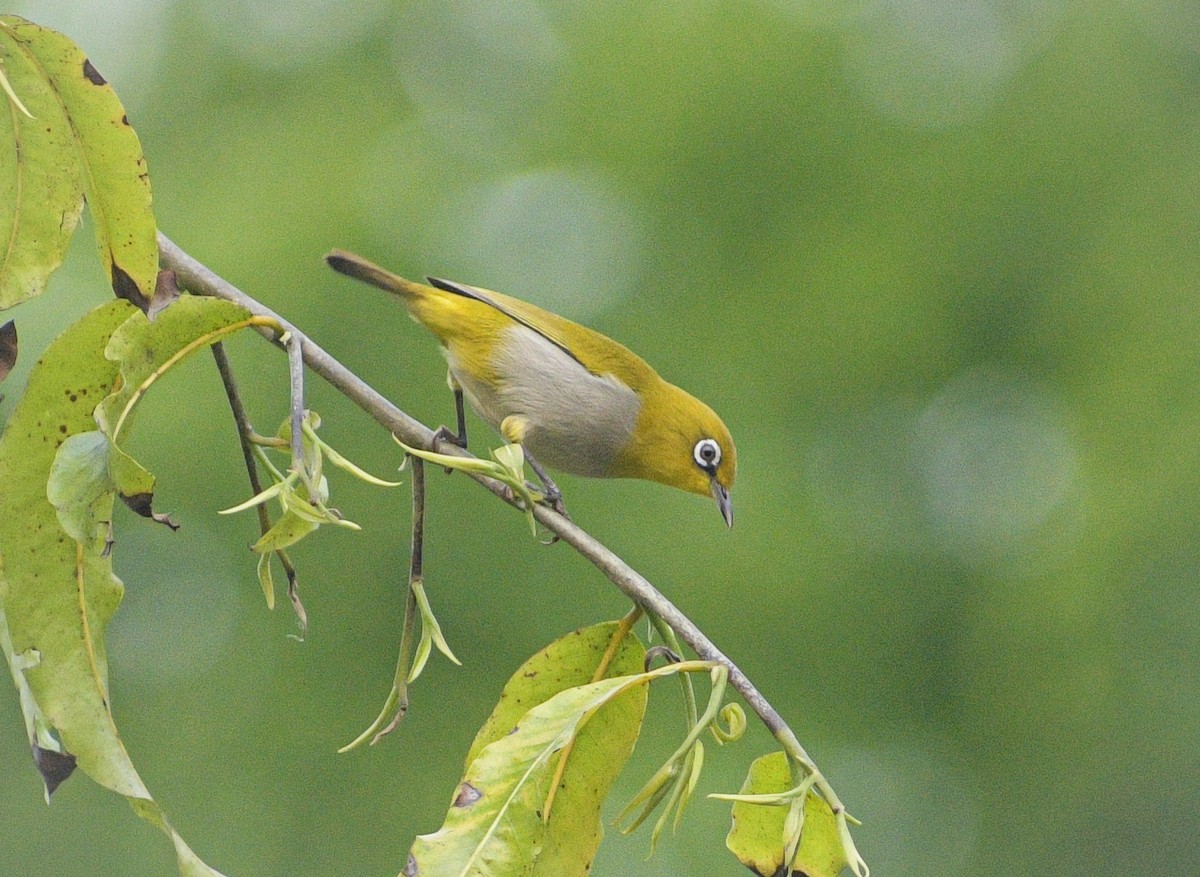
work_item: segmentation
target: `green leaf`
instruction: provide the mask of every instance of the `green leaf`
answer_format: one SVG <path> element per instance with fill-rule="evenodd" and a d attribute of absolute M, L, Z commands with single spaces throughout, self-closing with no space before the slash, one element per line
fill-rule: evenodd
<path fill-rule="evenodd" d="M 789 809 L 786 805 L 759 804 L 737 801 L 732 806 L 732 827 L 726 839 L 727 848 L 751 871 L 764 877 L 774 877 L 784 869 Z M 835 818 L 828 804 L 816 794 L 808 792 L 803 799 L 803 828 L 799 850 L 791 872 L 813 877 L 836 877 L 848 863 Z M 755 759 L 739 794 L 745 795 L 781 795 L 795 786 L 786 752 L 775 752 Z"/>
<path fill-rule="evenodd" d="M 415 652 L 407 681 L 411 684 L 419 677 L 434 645 L 440 652 L 455 664 L 461 666 L 461 662 L 454 654 L 445 638 L 440 625 L 433 612 L 422 579 L 412 580 L 411 585 L 420 614 L 420 638 Z"/>
<path fill-rule="evenodd" d="M 101 514 L 99 502 L 115 491 L 130 509 L 142 516 L 153 519 L 174 529 L 179 529 L 167 516 L 153 513 L 152 499 L 155 480 L 152 474 L 110 441 L 102 432 L 95 430 L 70 436 L 60 447 L 51 468 L 47 486 L 47 497 L 58 513 L 59 522 L 71 537 L 92 547 L 101 539 L 107 548 L 111 524 L 109 511 Z"/>
<path fill-rule="evenodd" d="M 319 524 L 304 518 L 293 511 L 289 510 L 284 512 L 268 531 L 255 542 L 252 547 L 252 551 L 266 555 L 272 552 L 284 549 L 296 543 L 319 528 Z"/>
<path fill-rule="evenodd" d="M 493 713 L 483 725 L 470 750 L 466 771 L 441 831 L 416 839 L 411 860 L 423 877 L 448 875 L 521 874 L 543 877 L 582 877 L 588 873 L 603 832 L 599 812 L 613 781 L 632 752 L 646 704 L 646 682 L 655 675 L 641 673 L 645 650 L 632 634 L 626 634 L 611 658 L 604 681 L 590 683 L 619 626 L 613 621 L 580 630 L 561 638 L 528 660 L 509 680 Z M 561 750 L 574 739 L 546 820 L 545 806 Z"/>
<path fill-rule="evenodd" d="M 50 82 L 44 76 L 34 56 L 16 40 L 11 17 L 0 17 L 0 60 L 15 91 L 19 90 L 23 102 L 36 117 L 31 119 L 5 105 L 6 112 L 0 113 L 0 239 L 6 243 L 0 254 L 0 308 L 9 307 L 41 293 L 50 274 L 60 266 L 83 209 L 84 195 L 77 149 L 69 121 Z"/>
<path fill-rule="evenodd" d="M 100 531 L 110 523 L 112 507 L 112 496 L 115 486 L 109 474 L 108 463 L 110 442 L 102 432 L 92 430 L 69 436 L 60 446 L 51 466 L 46 488 L 46 496 L 55 509 L 61 526 L 73 540 L 91 547 L 102 535 Z"/>
<path fill-rule="evenodd" d="M 144 307 L 153 294 L 159 263 L 149 181 L 141 145 L 117 96 L 79 47 L 63 35 L 8 14 L 0 17 L 0 61 L 11 89 L 33 118 L 14 110 L 0 115 L 0 238 L 6 243 L 0 254 L 0 307 L 7 307 L 41 293 L 49 275 L 59 266 L 79 218 L 85 197 L 93 218 L 97 246 L 116 295 Z"/>
<path fill-rule="evenodd" d="M 227 334 L 244 324 L 249 315 L 243 308 L 217 300 L 186 295 L 161 312 L 153 323 L 140 311 L 132 313 L 111 335 L 103 355 L 120 370 L 117 388 L 95 406 L 95 419 L 102 431 L 77 434 L 64 442 L 51 469 L 47 487 L 49 499 L 58 511 L 60 523 L 74 539 L 94 546 L 98 524 L 109 525 L 109 513 L 97 514 L 92 501 L 115 490 L 127 506 L 139 514 L 175 528 L 170 519 L 153 511 L 154 476 L 117 444 L 118 433 L 126 426 L 133 408 L 150 384 L 187 353 L 206 345 L 206 338 Z"/>
<path fill-rule="evenodd" d="M 257 572 L 261 584 L 268 609 L 273 609 L 275 604 L 274 585 L 273 577 L 271 569 L 271 552 L 261 553 L 257 566 Z"/>
<path fill-rule="evenodd" d="M 570 688 L 590 683 L 618 628 L 619 622 L 611 621 L 579 629 L 552 642 L 523 663 L 508 680 L 492 713 L 480 728 L 468 752 L 464 766 L 469 765 L 485 747 L 509 734 L 526 712 L 555 695 Z M 631 675 L 644 670 L 645 648 L 631 632 L 622 642 L 611 663 L 607 676 Z"/>
<path fill-rule="evenodd" d="M 119 387 L 96 408 L 96 422 L 113 443 L 118 443 L 137 402 L 154 381 L 189 354 L 201 349 L 250 324 L 250 315 L 243 307 L 218 299 L 190 295 L 181 297 L 150 321 L 144 314 L 135 314 L 113 333 L 105 352 L 106 357 L 120 366 Z"/>
<path fill-rule="evenodd" d="M 94 430 L 93 407 L 109 392 L 118 368 L 102 354 L 113 330 L 136 311 L 124 301 L 113 301 L 89 313 L 52 343 L 31 372 L 25 394 L 13 412 L 0 442 L 0 484 L 4 485 L 5 514 L 0 515 L 0 605 L 3 614 L 0 636 L 31 732 L 31 745 L 77 757 L 79 767 L 98 783 L 125 796 L 139 815 L 161 828 L 174 844 L 181 873 L 187 877 L 211 877 L 217 873 L 202 863 L 176 833 L 138 775 L 119 736 L 110 709 L 104 632 L 123 595 L 123 584 L 113 575 L 111 558 L 67 537 L 47 496 L 47 482 L 59 447 L 73 436 Z M 95 439 L 87 439 L 70 456 L 79 471 L 55 488 L 83 500 L 94 490 L 99 477 Z M 114 496 L 110 491 L 91 500 L 97 521 L 110 518 Z"/>

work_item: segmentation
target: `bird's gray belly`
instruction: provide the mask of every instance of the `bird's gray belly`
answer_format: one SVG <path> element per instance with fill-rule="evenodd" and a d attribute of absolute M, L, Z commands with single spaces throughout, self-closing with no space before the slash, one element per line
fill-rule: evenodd
<path fill-rule="evenodd" d="M 473 409 L 496 430 L 508 415 L 521 415 L 530 422 L 523 445 L 539 462 L 561 471 L 588 476 L 607 475 L 618 452 L 627 444 L 641 405 L 638 395 L 612 376 L 595 376 L 568 354 L 528 327 L 514 324 L 498 347 L 491 364 L 499 377 L 496 387 L 487 385 L 459 369 L 451 352 L 447 352 L 449 367 Z"/>

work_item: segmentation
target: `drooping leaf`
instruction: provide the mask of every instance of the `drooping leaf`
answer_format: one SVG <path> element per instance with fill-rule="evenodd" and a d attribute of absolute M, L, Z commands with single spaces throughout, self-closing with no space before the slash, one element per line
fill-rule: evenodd
<path fill-rule="evenodd" d="M 116 295 L 145 308 L 154 291 L 159 259 L 149 180 L 141 146 L 114 91 L 78 47 L 64 35 L 14 16 L 0 16 L 0 64 L 5 69 L 10 87 L 33 118 L 18 112 L 0 113 L 0 240 L 6 242 L 0 254 L 0 307 L 6 307 L 41 293 L 48 275 L 59 266 L 77 223 L 85 197 L 93 218 L 97 246 Z"/>
<path fill-rule="evenodd" d="M 113 333 L 105 352 L 106 357 L 120 366 L 120 386 L 96 409 L 96 421 L 104 433 L 118 443 L 134 406 L 152 381 L 185 356 L 210 344 L 250 322 L 250 315 L 243 307 L 218 299 L 199 296 L 182 296 L 151 321 L 145 315 L 133 317 Z"/>
<path fill-rule="evenodd" d="M 76 542 L 60 525 L 56 510 L 47 497 L 47 484 L 58 448 L 73 436 L 94 430 L 93 408 L 111 389 L 118 367 L 102 355 L 113 330 L 136 311 L 124 301 L 114 301 L 89 313 L 52 343 L 30 375 L 28 386 L 0 438 L 0 484 L 4 485 L 5 514 L 0 515 L 0 640 L 20 695 L 33 748 L 53 751 L 58 756 L 38 760 L 48 786 L 61 778 L 69 758 L 98 783 L 126 797 L 137 813 L 163 830 L 174 844 L 181 873 L 187 877 L 212 877 L 217 874 L 194 855 L 153 800 L 126 752 L 111 713 L 104 632 L 123 595 L 123 584 L 113 575 L 111 559 L 101 549 L 101 536 L 82 530 L 85 542 Z M 85 443 L 78 451 L 80 478 L 67 478 L 60 490 L 86 498 L 95 487 L 86 474 L 94 461 Z M 113 493 L 92 499 L 96 521 L 111 516 Z"/>
<path fill-rule="evenodd" d="M 786 805 L 753 804 L 739 801 L 732 804 L 732 826 L 726 840 L 727 848 L 750 870 L 761 877 L 777 877 L 784 869 L 788 830 L 786 825 L 789 809 Z M 815 877 L 836 877 L 848 863 L 833 813 L 825 801 L 810 791 L 803 798 L 803 828 L 798 854 L 791 873 Z M 770 795 L 784 793 L 795 786 L 785 752 L 775 752 L 755 759 L 740 791 L 741 795 Z"/>
<path fill-rule="evenodd" d="M 306 536 L 318 529 L 319 524 L 304 518 L 290 510 L 284 512 L 270 528 L 267 533 L 263 534 L 252 546 L 252 550 L 258 553 L 266 554 L 286 548 L 298 542 Z"/>
<path fill-rule="evenodd" d="M 510 679 L 491 717 L 485 722 L 470 750 L 469 762 L 443 827 L 434 834 L 419 837 L 413 847 L 409 866 L 425 877 L 512 874 L 576 877 L 587 874 L 601 836 L 600 809 L 613 780 L 631 753 L 645 709 L 645 683 L 664 672 L 641 673 L 644 648 L 629 634 L 611 655 L 607 673 L 622 675 L 591 682 L 618 626 L 610 623 L 580 630 L 556 641 L 524 664 Z M 550 789 L 563 748 L 569 747 L 568 758 L 551 801 Z"/>
<path fill-rule="evenodd" d="M 33 120 L 18 111 L 0 112 L 0 241 L 5 242 L 0 254 L 0 308 L 9 307 L 41 293 L 50 274 L 60 265 L 83 208 L 84 191 L 77 146 L 67 117 L 52 86 L 38 66 L 35 55 L 16 39 L 12 16 L 0 17 L 0 62 L 8 73 L 11 86 L 34 116 Z M 10 109 L 6 99 L 4 109 Z"/>
<path fill-rule="evenodd" d="M 543 848 L 535 861 L 534 874 L 549 877 L 587 874 L 604 832 L 600 812 L 612 784 L 632 752 L 639 733 L 647 699 L 647 689 L 638 687 L 606 707 L 584 726 L 570 752 L 553 799 Z M 608 622 L 581 629 L 555 641 L 526 661 L 509 679 L 494 710 L 476 736 L 467 759 L 469 765 L 484 747 L 510 733 L 529 709 L 570 688 L 589 683 L 609 651 L 620 622 Z M 609 658 L 605 677 L 637 674 L 644 669 L 645 649 L 633 633 L 625 634 Z"/>
<path fill-rule="evenodd" d="M 133 458 L 117 447 L 99 430 L 73 434 L 61 445 L 52 465 L 47 485 L 47 497 L 58 513 L 59 522 L 74 540 L 90 544 L 100 535 L 105 535 L 111 530 L 110 511 L 104 503 L 115 492 L 133 512 L 178 530 L 168 516 L 154 512 L 151 504 L 155 477 Z"/>
<path fill-rule="evenodd" d="M 153 512 L 152 503 L 155 480 L 152 474 L 124 451 L 121 445 L 137 402 L 155 380 L 189 353 L 202 348 L 247 324 L 250 315 L 243 308 L 220 300 L 195 296 L 183 296 L 159 313 L 153 321 L 140 313 L 134 314 L 112 334 L 104 353 L 105 357 L 119 367 L 119 379 L 116 389 L 98 404 L 94 418 L 108 442 L 108 476 L 121 498 L 137 513 L 174 527 L 167 517 Z"/>

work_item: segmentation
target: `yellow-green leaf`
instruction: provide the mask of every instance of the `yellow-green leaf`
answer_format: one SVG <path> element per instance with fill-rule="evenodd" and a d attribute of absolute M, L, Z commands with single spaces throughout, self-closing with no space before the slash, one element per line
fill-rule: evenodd
<path fill-rule="evenodd" d="M 247 324 L 250 318 L 249 313 L 238 305 L 212 298 L 187 295 L 180 298 L 150 321 L 144 314 L 135 314 L 113 333 L 105 352 L 106 357 L 120 366 L 119 388 L 100 403 L 96 410 L 96 422 L 114 443 L 119 443 L 136 403 L 155 380 L 189 354 L 205 347 Z"/>
<path fill-rule="evenodd" d="M 49 274 L 59 265 L 76 226 L 85 196 L 93 218 L 97 246 L 115 293 L 143 307 L 153 295 L 158 268 L 158 254 L 149 180 L 142 148 L 115 93 L 77 45 L 63 35 L 12 15 L 0 16 L 0 59 L 12 90 L 33 117 L 27 117 L 6 99 L 0 122 L 0 307 L 6 307 L 40 293 Z"/>
<path fill-rule="evenodd" d="M 738 801 L 732 805 L 732 826 L 726 840 L 727 848 L 749 869 L 762 877 L 775 877 L 783 870 L 787 840 L 786 824 L 789 807 L 748 803 Z M 810 791 L 805 795 L 803 829 L 798 855 L 791 873 L 801 873 L 809 877 L 836 877 L 848 863 L 833 813 L 824 800 Z M 775 752 L 755 759 L 739 793 L 747 795 L 770 795 L 784 793 L 795 786 L 785 752 Z"/>
<path fill-rule="evenodd" d="M 620 622 L 610 621 L 579 629 L 552 642 L 523 663 L 508 680 L 492 713 L 479 729 L 464 763 L 468 766 L 484 747 L 510 733 L 523 715 L 535 706 L 564 690 L 591 682 L 597 667 L 608 649 Z M 636 636 L 631 633 L 625 637 L 613 658 L 607 676 L 630 675 L 643 670 L 645 650 Z"/>
<path fill-rule="evenodd" d="M 252 550 L 258 553 L 266 554 L 284 549 L 294 544 L 319 528 L 319 524 L 301 517 L 293 511 L 289 510 L 284 512 L 268 531 L 253 544 Z"/>
<path fill-rule="evenodd" d="M 30 119 L 5 100 L 0 107 L 0 308 L 9 307 L 41 293 L 50 274 L 60 266 L 82 211 L 84 196 L 82 177 L 70 123 L 49 80 L 43 75 L 35 57 L 17 40 L 9 17 L 0 17 L 0 58 L 14 91 L 19 91 L 23 104 L 31 108 L 35 118 Z"/>
<path fill-rule="evenodd" d="M 93 408 L 111 389 L 118 367 L 102 355 L 111 333 L 135 311 L 127 302 L 113 301 L 89 313 L 51 344 L 32 371 L 23 398 L 15 408 L 0 441 L 0 482 L 4 487 L 5 513 L 0 516 L 0 610 L 0 639 L 15 680 L 34 746 L 58 739 L 66 751 L 61 758 L 77 757 L 79 767 L 98 783 L 126 797 L 137 813 L 161 828 L 174 845 L 181 873 L 187 877 L 213 877 L 216 873 L 199 860 L 170 825 L 133 766 L 111 715 L 104 632 L 123 595 L 123 584 L 113 575 L 111 557 L 82 545 L 65 533 L 47 496 L 47 483 L 58 448 L 72 436 L 94 430 Z M 98 453 L 92 452 L 79 454 L 79 478 L 67 478 L 62 494 L 86 500 L 95 488 Z M 111 519 L 113 491 L 90 499 L 97 518 Z"/>
<path fill-rule="evenodd" d="M 609 655 L 617 622 L 582 629 L 560 639 L 529 659 L 509 680 L 494 711 L 482 727 L 470 751 L 467 767 L 441 831 L 416 839 L 410 860 L 424 877 L 452 875 L 519 874 L 541 877 L 580 877 L 587 874 L 602 834 L 599 811 L 612 783 L 632 751 L 645 709 L 645 683 L 658 674 L 641 674 L 645 649 L 628 633 Z M 608 655 L 607 678 L 591 683 L 604 656 Z M 558 758 L 569 745 L 568 761 L 558 777 Z M 559 784 L 546 812 L 551 783 L 557 777 Z"/>
<path fill-rule="evenodd" d="M 87 546 L 93 546 L 100 536 L 101 521 L 111 521 L 113 483 L 108 471 L 109 440 L 100 431 L 91 430 L 70 435 L 59 448 L 51 465 L 46 488 L 46 496 L 54 507 L 60 524 L 72 539 Z"/>

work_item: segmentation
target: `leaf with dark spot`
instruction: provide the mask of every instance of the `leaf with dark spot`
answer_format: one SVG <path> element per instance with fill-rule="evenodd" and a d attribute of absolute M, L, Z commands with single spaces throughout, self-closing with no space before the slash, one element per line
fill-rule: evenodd
<path fill-rule="evenodd" d="M 585 877 L 602 835 L 601 808 L 613 781 L 629 756 L 641 726 L 649 676 L 640 675 L 645 649 L 632 634 L 625 633 L 612 656 L 607 653 L 619 631 L 618 623 L 610 621 L 561 638 L 531 658 L 511 676 L 498 705 L 477 736 L 453 802 L 439 831 L 416 838 L 411 857 L 425 875 L 522 874 L 531 877 Z M 572 747 L 561 777 L 556 774 L 557 760 L 570 740 Z M 559 784 L 549 810 L 547 793 L 552 778 Z M 604 679 L 591 682 L 606 661 Z M 669 674 L 671 667 L 654 673 Z"/>
<path fill-rule="evenodd" d="M 112 265 L 112 287 L 116 297 L 129 301 L 144 312 L 148 312 L 149 303 L 137 284 L 130 275 L 126 272 L 114 261 Z"/>
<path fill-rule="evenodd" d="M 126 506 L 139 515 L 153 520 L 168 527 L 173 531 L 180 529 L 178 524 L 174 523 L 166 513 L 155 513 L 152 508 L 153 495 L 149 493 L 140 493 L 130 496 L 119 494 Z"/>
<path fill-rule="evenodd" d="M 33 118 L 19 112 L 12 114 L 11 137 L 0 138 L 0 169 L 4 167 L 12 197 L 0 198 L 0 308 L 40 295 L 48 278 L 62 263 L 85 202 L 92 216 L 97 250 L 117 295 L 143 308 L 153 291 L 158 265 L 156 230 L 151 205 L 151 192 L 141 145 L 116 94 L 79 47 L 63 35 L 14 16 L 0 14 L 0 61 L 10 84 Z"/>
<path fill-rule="evenodd" d="M 0 381 L 4 380 L 16 363 L 18 352 L 18 340 L 15 322 L 11 320 L 0 326 Z"/>
<path fill-rule="evenodd" d="M 83 73 L 86 78 L 95 85 L 100 86 L 105 85 L 107 81 L 92 64 L 89 59 L 85 58 L 83 64 Z"/>
<path fill-rule="evenodd" d="M 168 270 L 161 270 L 157 276 L 155 290 L 146 313 L 149 320 L 153 321 L 162 311 L 179 298 L 181 291 L 178 286 L 175 272 Z"/>
<path fill-rule="evenodd" d="M 482 797 L 482 793 L 468 781 L 461 784 L 459 791 L 454 800 L 453 806 L 459 808 L 468 807 L 478 801 Z"/>
<path fill-rule="evenodd" d="M 60 752 L 43 747 L 35 743 L 32 747 L 32 753 L 35 764 L 42 777 L 46 790 L 47 799 L 73 773 L 76 767 L 76 756 L 66 752 Z"/>
<path fill-rule="evenodd" d="M 68 744 L 81 772 L 128 799 L 135 811 L 169 837 L 182 877 L 219 877 L 219 873 L 205 865 L 176 832 L 138 774 L 121 739 L 110 708 L 105 637 L 124 590 L 102 548 L 111 533 L 112 492 L 103 486 L 107 461 L 102 436 L 95 434 L 94 403 L 111 389 L 120 367 L 103 354 L 114 329 L 131 319 L 146 320 L 126 302 L 113 300 L 92 311 L 50 344 L 30 372 L 27 387 L 0 440 L 0 469 L 4 514 L 0 514 L 0 541 L 4 547 L 4 615 L 8 636 L 0 638 L 0 645 L 16 683 L 32 744 L 59 749 L 47 733 Z M 86 539 L 82 545 L 64 531 L 59 509 L 47 501 L 54 464 L 65 470 L 55 488 L 61 500 L 88 505 L 86 513 L 66 515 Z M 68 439 L 57 446 L 60 423 L 68 426 Z M 59 461 L 56 455 L 75 438 L 69 457 Z"/>

